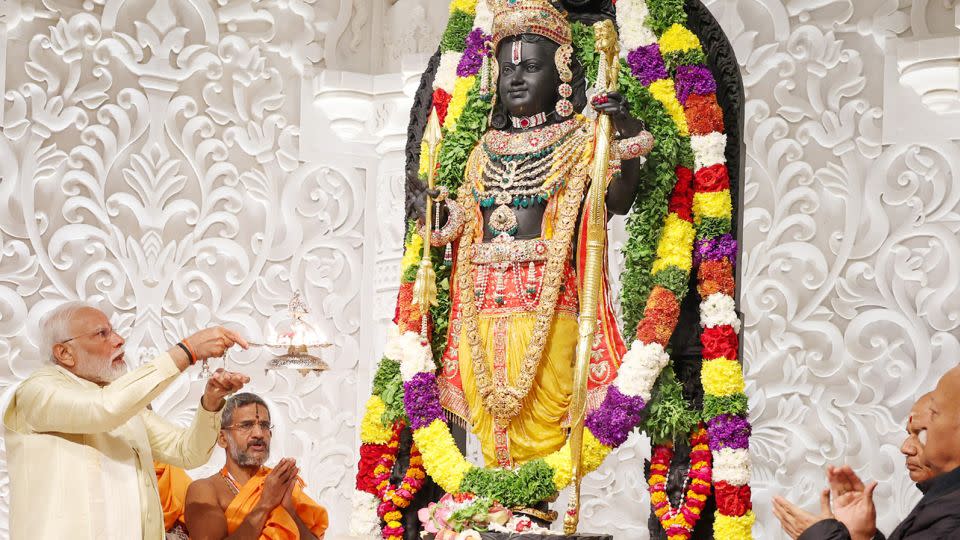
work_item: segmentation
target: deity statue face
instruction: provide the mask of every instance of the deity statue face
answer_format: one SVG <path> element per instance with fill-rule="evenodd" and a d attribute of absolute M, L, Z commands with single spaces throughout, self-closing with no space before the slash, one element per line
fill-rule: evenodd
<path fill-rule="evenodd" d="M 543 37 L 530 34 L 523 35 L 504 39 L 499 45 L 497 60 L 499 66 L 498 99 L 511 116 L 530 116 L 543 112 L 548 113 L 553 110 L 558 99 L 558 88 L 560 81 L 554 58 L 559 45 Z"/>

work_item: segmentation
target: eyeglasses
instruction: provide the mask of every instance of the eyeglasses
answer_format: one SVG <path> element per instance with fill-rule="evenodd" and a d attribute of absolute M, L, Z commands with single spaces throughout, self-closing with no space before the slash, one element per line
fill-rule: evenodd
<path fill-rule="evenodd" d="M 257 422 L 253 421 L 247 421 L 231 426 L 222 426 L 221 429 L 226 430 L 233 430 L 242 433 L 248 433 L 253 430 L 256 425 L 262 430 L 260 431 L 271 433 L 274 426 L 271 423 L 264 421 Z"/>
<path fill-rule="evenodd" d="M 88 333 L 80 334 L 59 342 L 60 344 L 64 344 L 76 339 L 83 338 L 81 337 L 96 336 L 101 341 L 105 342 L 106 341 L 115 334 L 118 336 L 120 335 L 111 327 L 101 328 Z"/>

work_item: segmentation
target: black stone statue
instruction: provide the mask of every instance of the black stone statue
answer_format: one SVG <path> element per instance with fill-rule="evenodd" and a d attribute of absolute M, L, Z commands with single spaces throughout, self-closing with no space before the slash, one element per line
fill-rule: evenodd
<path fill-rule="evenodd" d="M 525 35 L 518 38 L 505 39 L 496 54 L 500 68 L 497 105 L 492 120 L 494 128 L 512 130 L 507 121 L 508 115 L 529 116 L 542 111 L 552 111 L 557 98 L 558 75 L 553 60 L 557 44 L 538 36 Z M 724 112 L 724 121 L 727 138 L 726 156 L 733 202 L 733 236 L 739 240 L 742 217 L 739 206 L 743 182 L 743 85 L 733 48 L 715 19 L 700 0 L 686 0 L 689 28 L 698 36 L 708 57 L 708 65 L 717 80 L 717 99 Z M 698 307 L 700 302 L 693 274 L 689 291 L 682 305 L 679 323 L 670 344 L 676 374 L 684 389 L 684 395 L 694 408 L 701 408 L 703 398 L 699 375 L 701 360 L 700 332 Z M 429 62 L 420 82 L 411 111 L 406 150 L 406 219 L 422 217 L 426 188 L 418 178 L 420 143 L 431 107 L 432 84 L 439 64 L 440 54 L 439 48 Z M 607 195 L 608 209 L 613 213 L 625 214 L 632 205 L 638 189 L 636 163 L 624 162 L 622 182 L 612 183 Z M 589 24 L 605 19 L 614 19 L 614 8 L 611 0 L 562 0 L 559 4 L 568 11 L 568 19 Z M 620 96 L 611 93 L 609 103 L 597 107 L 609 114 L 620 137 L 630 137 L 642 130 L 642 123 L 630 116 Z M 441 497 L 442 491 L 429 479 L 404 515 L 405 539 L 412 540 L 419 537 L 419 524 L 416 514 L 417 509 Z M 681 443 L 676 445 L 675 460 L 668 479 L 668 495 L 675 505 L 683 497 L 682 490 L 689 465 L 689 447 Z M 531 238 L 540 234 L 543 205 L 517 209 L 518 230 L 516 238 Z M 715 503 L 711 496 L 694 532 L 694 539 L 711 538 Z M 520 66 L 512 64 L 507 53 L 509 39 L 524 39 L 523 50 L 531 52 L 532 61 Z M 577 111 L 585 106 L 583 70 L 574 60 L 573 101 Z M 411 439 L 408 433 L 402 436 L 395 476 L 406 470 Z M 651 510 L 650 527 L 651 539 L 667 539 L 664 532 Z M 452 430 L 463 451 L 464 430 L 452 423 Z M 487 222 L 491 209 L 486 209 L 483 216 Z M 561 119 L 555 116 L 548 120 L 556 123 Z"/>

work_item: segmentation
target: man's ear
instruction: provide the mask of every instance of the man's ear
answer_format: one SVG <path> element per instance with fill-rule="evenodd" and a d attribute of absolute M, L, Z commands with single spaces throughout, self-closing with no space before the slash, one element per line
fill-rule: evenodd
<path fill-rule="evenodd" d="M 225 433 L 222 429 L 218 435 L 217 440 L 217 444 L 222 448 L 226 449 L 227 447 L 227 442 L 226 438 Z"/>
<path fill-rule="evenodd" d="M 76 364 L 76 357 L 70 347 L 62 343 L 58 343 L 53 346 L 53 355 L 57 364 L 62 365 L 67 368 L 73 368 Z"/>

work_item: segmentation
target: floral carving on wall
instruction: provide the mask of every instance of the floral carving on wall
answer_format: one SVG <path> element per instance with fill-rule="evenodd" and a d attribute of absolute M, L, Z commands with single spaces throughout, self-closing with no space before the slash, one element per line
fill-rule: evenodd
<path fill-rule="evenodd" d="M 348 511 L 345 498 L 353 464 L 354 410 L 342 404 L 355 401 L 361 306 L 364 171 L 351 163 L 300 159 L 300 80 L 308 67 L 322 65 L 319 14 L 311 2 L 285 1 L 127 0 L 68 2 L 48 0 L 41 5 L 7 5 L 5 90 L 0 155 L 0 390 L 7 399 L 15 385 L 43 362 L 36 348 L 38 319 L 59 302 L 83 298 L 109 312 L 136 366 L 192 331 L 214 324 L 225 324 L 260 342 L 279 321 L 294 290 L 302 290 L 319 326 L 335 345 L 327 358 L 335 369 L 318 377 L 262 370 L 270 356 L 263 350 L 232 354 L 226 361 L 255 377 L 249 389 L 268 398 L 278 429 L 273 455 L 297 457 L 311 493 L 336 515 Z M 187 423 L 204 385 L 183 376 L 154 403 L 154 408 L 177 422 Z M 222 452 L 215 452 L 210 464 L 193 475 L 208 475 L 222 463 Z"/>

